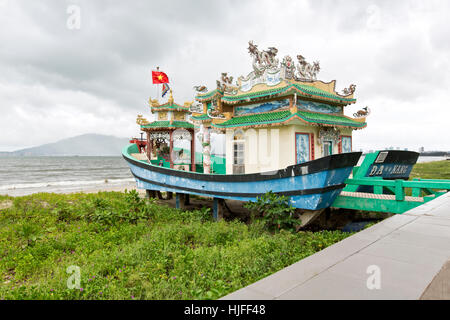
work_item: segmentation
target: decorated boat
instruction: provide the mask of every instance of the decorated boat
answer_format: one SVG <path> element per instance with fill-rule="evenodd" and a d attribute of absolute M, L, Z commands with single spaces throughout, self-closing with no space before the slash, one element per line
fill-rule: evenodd
<path fill-rule="evenodd" d="M 269 191 L 289 197 L 292 205 L 297 208 L 315 210 L 329 207 L 339 193 L 345 186 L 344 182 L 357 162 L 362 153 L 356 152 L 332 155 L 300 164 L 293 165 L 283 169 L 269 172 L 245 174 L 208 174 L 171 169 L 152 164 L 145 161 L 136 159 L 132 155 L 138 152 L 137 144 L 132 144 L 123 149 L 123 156 L 130 166 L 132 174 L 136 179 L 137 187 L 141 189 L 192 194 L 224 199 L 231 199 L 245 201 L 254 201 L 259 196 Z"/>
<path fill-rule="evenodd" d="M 365 155 L 361 165 L 355 168 L 352 173 L 352 178 L 371 178 L 389 180 L 395 180 L 399 179 L 404 180 L 408 180 L 413 167 L 416 163 L 420 154 L 416 152 L 403 150 L 382 150 L 369 153 Z M 373 186 L 360 185 L 362 186 L 349 185 L 345 187 L 344 191 L 373 193 L 374 189 Z M 383 188 L 383 193 L 388 194 L 393 194 L 393 191 L 387 188 Z"/>
<path fill-rule="evenodd" d="M 349 177 L 362 152 L 352 152 L 352 132 L 367 127 L 366 118 L 371 111 L 366 106 L 351 117 L 344 114 L 344 108 L 356 102 L 354 95 L 356 86 L 352 84 L 340 92 L 336 91 L 336 81 L 325 82 L 316 79 L 321 66 L 316 62 L 309 64 L 302 55 L 297 55 L 297 63 L 288 55 L 280 62 L 277 57 L 278 50 L 274 46 L 262 51 L 250 40 L 248 49 L 252 60 L 252 71 L 246 76 L 241 76 L 233 83 L 233 77 L 223 72 L 213 91 L 202 85 L 195 86 L 195 100 L 179 104 L 175 103 L 172 90 L 168 87 L 169 77 L 161 71 L 153 71 L 153 83 L 163 84 L 163 95 L 169 93 L 167 102 L 163 103 L 156 99 L 148 99 L 153 120 L 149 121 L 142 115 L 138 115 L 137 122 L 147 139 L 134 139 L 123 150 L 123 156 L 129 165 L 139 188 L 152 192 L 157 191 L 174 192 L 178 195 L 192 194 L 211 197 L 215 199 L 232 199 L 244 201 L 254 201 L 259 196 L 270 191 L 287 196 L 294 207 L 303 209 L 316 210 L 329 207 L 345 185 L 344 181 Z"/>

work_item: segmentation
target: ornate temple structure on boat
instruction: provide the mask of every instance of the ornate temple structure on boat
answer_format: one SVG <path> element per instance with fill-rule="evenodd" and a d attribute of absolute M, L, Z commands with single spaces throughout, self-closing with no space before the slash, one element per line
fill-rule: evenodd
<path fill-rule="evenodd" d="M 171 93 L 167 103 L 160 105 L 158 101 L 150 99 L 149 103 L 156 120 L 150 123 L 140 115 L 137 122 L 147 135 L 145 155 L 151 163 L 182 170 L 206 173 L 239 174 L 267 172 L 306 162 L 333 154 L 352 152 L 352 132 L 366 127 L 366 117 L 370 111 L 366 108 L 359 111 L 351 117 L 344 115 L 344 107 L 357 102 L 354 97 L 355 85 L 351 85 L 340 93 L 336 92 L 336 81 L 325 82 L 316 79 L 320 68 L 319 62 L 308 63 L 302 55 L 297 55 L 297 64 L 291 56 L 285 56 L 280 63 L 277 57 L 278 50 L 273 46 L 261 52 L 250 40 L 248 50 L 253 60 L 252 64 L 253 70 L 246 76 L 241 76 L 234 82 L 232 77 L 223 72 L 214 89 L 209 91 L 205 86 L 196 86 L 195 102 L 186 102 L 183 106 L 175 103 Z M 212 132 L 225 135 L 225 159 L 211 154 L 210 136 Z M 190 141 L 190 152 L 182 148 L 175 149 L 172 142 L 181 139 Z M 202 142 L 202 153 L 195 153 L 195 136 Z"/>
<path fill-rule="evenodd" d="M 297 55 L 297 66 L 291 56 L 285 56 L 281 62 L 276 57 L 278 50 L 272 47 L 265 51 L 259 51 L 256 45 L 249 41 L 249 52 L 253 60 L 253 70 L 246 77 L 240 76 L 234 84 L 233 79 L 223 72 L 215 90 L 207 91 L 205 87 L 197 87 L 196 105 L 191 106 L 192 122 L 198 126 L 203 126 L 203 131 L 212 130 L 226 134 L 226 174 L 261 172 L 280 169 L 295 164 L 309 161 L 332 154 L 352 152 L 352 131 L 366 127 L 367 108 L 354 113 L 354 118 L 344 115 L 344 107 L 357 102 L 354 97 L 355 85 L 351 85 L 340 93 L 336 92 L 336 81 L 326 82 L 316 80 L 320 67 L 318 62 L 308 63 L 303 56 Z"/>

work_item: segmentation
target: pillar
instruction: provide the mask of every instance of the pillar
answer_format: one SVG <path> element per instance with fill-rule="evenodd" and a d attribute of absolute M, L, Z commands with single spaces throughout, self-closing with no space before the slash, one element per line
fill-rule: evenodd
<path fill-rule="evenodd" d="M 206 127 L 204 127 L 203 140 L 203 167 L 205 175 L 210 173 L 211 163 L 210 153 L 211 149 L 210 142 L 210 128 Z"/>
<path fill-rule="evenodd" d="M 173 168 L 173 159 L 172 155 L 173 151 L 173 130 L 170 131 L 169 140 L 170 152 L 169 156 L 170 168 Z"/>
<path fill-rule="evenodd" d="M 147 157 L 150 161 L 151 158 L 151 154 L 152 148 L 151 142 L 152 142 L 150 138 L 150 132 L 146 131 L 147 145 L 146 151 L 147 155 Z"/>
<path fill-rule="evenodd" d="M 195 159 L 195 139 L 194 128 L 191 132 L 191 170 L 192 172 L 196 172 Z"/>

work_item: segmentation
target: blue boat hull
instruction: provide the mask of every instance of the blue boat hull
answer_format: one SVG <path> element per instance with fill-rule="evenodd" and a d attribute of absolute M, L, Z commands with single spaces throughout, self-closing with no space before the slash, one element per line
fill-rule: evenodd
<path fill-rule="evenodd" d="M 128 151 L 131 145 L 123 149 L 123 155 L 130 167 L 132 173 L 136 179 L 137 187 L 141 189 L 173 192 L 245 201 L 255 201 L 257 197 L 269 191 L 289 197 L 293 207 L 312 210 L 322 209 L 330 206 L 345 185 L 344 181 L 349 177 L 353 167 L 357 162 L 361 154 L 358 152 L 333 155 L 271 172 L 251 174 L 230 175 L 208 174 L 181 171 L 157 166 L 133 158 Z"/>

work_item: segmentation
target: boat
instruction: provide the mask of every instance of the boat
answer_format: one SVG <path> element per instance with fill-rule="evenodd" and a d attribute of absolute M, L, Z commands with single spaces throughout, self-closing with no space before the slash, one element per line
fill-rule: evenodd
<path fill-rule="evenodd" d="M 284 169 L 268 172 L 245 174 L 209 174 L 185 171 L 168 168 L 149 163 L 145 160 L 140 160 L 132 155 L 138 153 L 138 145 L 130 144 L 123 149 L 122 154 L 129 166 L 139 189 L 189 194 L 224 199 L 229 199 L 243 201 L 254 201 L 263 194 L 270 191 L 279 195 L 287 196 L 290 200 L 291 205 L 296 208 L 311 210 L 316 210 L 329 207 L 336 197 L 345 186 L 344 182 L 349 176 L 353 168 L 358 162 L 361 152 L 355 152 L 331 155 L 303 163 L 289 166 Z"/>
<path fill-rule="evenodd" d="M 411 171 L 416 163 L 420 154 L 412 151 L 396 150 L 380 150 L 382 151 L 377 151 L 366 154 L 363 161 L 360 166 L 356 167 L 353 171 L 352 176 L 354 178 L 367 178 L 365 177 L 387 180 L 395 180 L 399 179 L 404 180 L 408 180 L 410 176 Z M 349 185 L 343 191 L 359 192 L 374 193 L 374 189 L 373 186 L 359 186 Z M 386 194 L 393 194 L 392 190 L 384 188 L 383 193 Z"/>
<path fill-rule="evenodd" d="M 149 98 L 149 105 L 154 121 L 149 121 L 142 115 L 138 115 L 136 121 L 142 132 L 141 139 L 133 138 L 128 146 L 124 147 L 122 154 L 129 166 L 139 188 L 147 190 L 149 195 L 163 192 L 176 193 L 177 205 L 185 195 L 196 195 L 214 198 L 214 203 L 227 199 L 243 201 L 253 201 L 269 191 L 287 197 L 293 207 L 306 210 L 319 210 L 329 207 L 345 186 L 345 182 L 363 153 L 352 151 L 352 132 L 367 127 L 366 118 L 371 111 L 367 106 L 350 117 L 344 114 L 345 107 L 356 102 L 354 95 L 356 85 L 352 84 L 340 93 L 336 91 L 336 81 L 324 82 L 315 78 L 320 69 L 318 61 L 310 65 L 302 55 L 297 55 L 298 64 L 289 56 L 285 56 L 281 64 L 276 57 L 278 51 L 274 46 L 262 51 L 250 40 L 248 49 L 253 61 L 253 71 L 233 82 L 233 78 L 226 73 L 222 72 L 216 88 L 208 91 L 205 85 L 194 86 L 196 92 L 194 100 L 179 104 L 174 101 L 172 88 L 168 88 L 169 77 L 158 68 L 152 72 L 153 83 L 164 83 L 163 96 L 169 92 L 167 102 L 162 103 L 157 99 Z M 223 136 L 224 158 L 212 153 L 211 133 Z M 184 145 L 176 147 L 177 141 L 185 141 Z M 199 141 L 202 152 L 195 151 Z"/>

